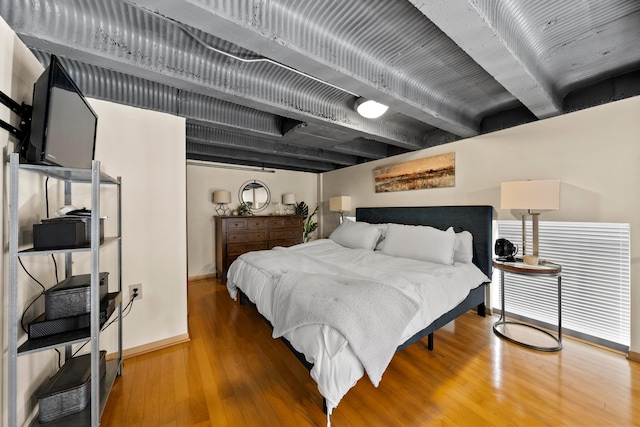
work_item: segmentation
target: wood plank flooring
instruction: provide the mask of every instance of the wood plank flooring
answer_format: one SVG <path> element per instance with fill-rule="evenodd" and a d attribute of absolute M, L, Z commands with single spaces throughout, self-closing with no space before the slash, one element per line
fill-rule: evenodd
<path fill-rule="evenodd" d="M 503 341 L 493 334 L 491 326 L 495 318 L 482 318 L 470 312 L 435 333 L 435 351 L 427 351 L 425 339 L 396 354 L 377 389 L 363 377 L 340 403 L 331 418 L 332 426 L 549 426 L 553 425 L 588 426 L 640 425 L 640 364 L 629 361 L 622 355 L 569 339 L 564 339 L 564 350 L 556 353 L 537 352 Z M 190 282 L 188 291 L 190 342 L 125 360 L 123 376 L 117 379 L 102 418 L 102 426 L 325 426 L 327 420 L 321 409 L 322 399 L 308 372 L 280 341 L 272 339 L 270 328 L 252 307 L 231 300 L 224 286 L 214 279 Z"/>

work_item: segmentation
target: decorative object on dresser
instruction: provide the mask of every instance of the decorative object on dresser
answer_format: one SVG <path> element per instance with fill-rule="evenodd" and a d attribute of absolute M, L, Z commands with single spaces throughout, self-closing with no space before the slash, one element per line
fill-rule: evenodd
<path fill-rule="evenodd" d="M 339 224 L 342 224 L 344 217 L 344 211 L 351 211 L 351 197 L 347 196 L 338 196 L 334 197 L 331 197 L 329 201 L 329 210 L 335 212 L 339 212 L 340 216 Z"/>
<path fill-rule="evenodd" d="M 271 207 L 270 214 L 273 215 L 279 215 L 283 214 L 282 210 L 281 203 L 277 201 L 272 201 L 271 203 Z"/>
<path fill-rule="evenodd" d="M 225 284 L 227 271 L 232 262 L 239 256 L 244 253 L 257 250 L 271 249 L 276 246 L 281 246 L 285 247 L 295 245 L 303 242 L 302 229 L 304 223 L 301 215 L 276 215 L 270 216 L 238 217 L 232 216 L 215 216 L 215 256 L 216 274 Z"/>
<path fill-rule="evenodd" d="M 285 209 L 284 213 L 287 214 L 293 214 L 295 213 L 295 209 L 296 203 L 295 194 L 291 193 L 284 193 L 282 196 L 282 203 L 285 207 Z"/>
<path fill-rule="evenodd" d="M 522 224 L 522 240 L 521 253 L 526 263 L 535 265 L 539 263 L 538 226 L 540 211 L 559 210 L 559 192 L 560 184 L 559 180 L 530 180 L 528 181 L 521 181 L 503 182 L 501 185 L 501 209 L 521 210 Z M 532 218 L 532 228 L 533 248 L 531 254 L 527 253 L 526 246 L 526 218 L 529 214 Z"/>
<path fill-rule="evenodd" d="M 236 211 L 238 216 L 249 216 L 253 214 L 251 207 L 247 204 L 245 203 L 241 203 L 237 209 Z"/>
<path fill-rule="evenodd" d="M 215 210 L 218 215 L 222 216 L 229 215 L 230 211 L 228 204 L 231 203 L 231 195 L 230 191 L 222 190 L 217 190 L 213 192 L 213 201 L 216 205 Z"/>

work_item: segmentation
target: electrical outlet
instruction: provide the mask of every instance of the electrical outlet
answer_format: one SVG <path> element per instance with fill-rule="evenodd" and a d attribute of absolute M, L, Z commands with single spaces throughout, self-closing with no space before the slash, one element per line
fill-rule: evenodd
<path fill-rule="evenodd" d="M 137 295 L 135 299 L 137 300 L 141 300 L 143 296 L 142 291 L 142 284 L 140 283 L 138 284 L 134 284 L 129 286 L 129 297 L 131 298 L 134 294 L 134 289 L 137 289 Z"/>

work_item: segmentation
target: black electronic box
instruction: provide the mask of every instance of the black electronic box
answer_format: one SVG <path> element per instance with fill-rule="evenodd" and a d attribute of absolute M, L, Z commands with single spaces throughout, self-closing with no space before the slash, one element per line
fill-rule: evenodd
<path fill-rule="evenodd" d="M 33 224 L 33 242 L 35 250 L 66 249 L 90 246 L 91 240 L 91 217 L 62 216 L 64 217 L 45 219 L 39 224 Z M 104 218 L 100 218 L 100 242 L 104 242 Z"/>

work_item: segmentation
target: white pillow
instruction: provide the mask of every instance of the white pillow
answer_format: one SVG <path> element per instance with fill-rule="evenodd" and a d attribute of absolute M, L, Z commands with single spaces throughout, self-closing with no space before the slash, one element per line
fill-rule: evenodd
<path fill-rule="evenodd" d="M 348 248 L 373 250 L 379 240 L 381 231 L 377 225 L 373 225 L 365 222 L 355 222 L 345 219 L 341 225 L 332 232 L 329 238 L 339 244 Z"/>
<path fill-rule="evenodd" d="M 417 226 L 394 224 L 389 224 L 386 235 L 383 247 L 381 252 L 390 256 L 401 257 L 450 265 L 453 263 L 453 256 L 456 240 L 455 233 L 452 229 L 444 231 L 428 226 Z"/>
<path fill-rule="evenodd" d="M 463 231 L 455 234 L 456 238 L 456 242 L 454 251 L 453 260 L 454 262 L 467 263 L 471 263 L 473 258 L 473 238 L 472 234 L 468 231 Z M 451 226 L 447 231 L 454 230 Z"/>

